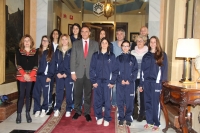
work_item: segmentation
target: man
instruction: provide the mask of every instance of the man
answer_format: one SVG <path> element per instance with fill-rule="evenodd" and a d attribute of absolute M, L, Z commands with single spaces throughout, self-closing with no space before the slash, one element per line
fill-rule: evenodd
<path fill-rule="evenodd" d="M 124 40 L 125 36 L 125 31 L 122 29 L 120 28 L 116 30 L 116 36 L 117 40 L 113 42 L 112 41 L 113 47 L 113 52 L 115 55 L 115 57 L 119 56 L 122 52 L 121 45 Z M 112 106 L 115 108 L 117 106 L 116 97 L 116 86 L 114 86 L 112 90 Z"/>
<path fill-rule="evenodd" d="M 142 26 L 140 29 L 140 35 L 146 36 L 147 37 L 147 41 L 145 45 L 148 46 L 149 42 L 148 33 L 148 28 L 146 26 Z M 136 42 L 132 42 L 131 49 L 132 50 L 134 50 L 136 45 L 137 45 Z"/>
<path fill-rule="evenodd" d="M 89 37 L 91 33 L 89 27 L 85 26 L 83 26 L 81 30 L 82 39 L 80 40 L 75 41 L 73 44 L 70 63 L 71 76 L 74 81 L 75 86 L 74 87 L 74 106 L 75 112 L 76 112 L 72 118 L 73 119 L 78 119 L 79 115 L 80 117 L 82 112 L 81 109 L 82 100 L 83 94 L 83 90 L 84 92 L 84 115 L 86 119 L 88 122 L 92 120 L 90 114 L 91 94 L 92 89 L 92 85 L 90 81 L 89 72 L 89 70 L 91 58 L 94 52 L 98 51 L 98 43 L 95 41 L 89 39 Z"/>

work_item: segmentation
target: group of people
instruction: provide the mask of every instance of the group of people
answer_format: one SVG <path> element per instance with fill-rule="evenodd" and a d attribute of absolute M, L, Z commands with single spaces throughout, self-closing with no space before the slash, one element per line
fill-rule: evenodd
<path fill-rule="evenodd" d="M 165 53 L 162 49 L 158 38 L 155 35 L 148 39 L 148 31 L 147 27 L 142 27 L 140 31 L 140 35 L 136 37 L 135 43 L 131 43 L 125 39 L 125 31 L 122 29 L 116 29 L 116 41 L 110 42 L 106 36 L 106 31 L 102 29 L 99 34 L 100 38 L 99 42 L 90 39 L 90 28 L 86 26 L 80 27 L 80 25 L 76 23 L 72 26 L 72 35 L 63 34 L 57 29 L 53 30 L 50 36 L 50 41 L 46 35 L 41 38 L 41 43 L 38 49 L 34 49 L 34 41 L 30 35 L 24 35 L 19 44 L 19 48 L 16 52 L 17 79 L 19 83 L 18 93 L 19 95 L 17 109 L 17 114 L 16 123 L 21 123 L 21 114 L 24 101 L 24 97 L 26 94 L 26 118 L 28 123 L 32 122 L 30 114 L 30 106 L 31 94 L 33 95 L 34 101 L 34 109 L 33 109 L 35 117 L 44 117 L 49 110 L 53 106 L 54 110 L 54 116 L 58 118 L 65 93 L 66 101 L 66 117 L 70 117 L 73 108 L 75 112 L 72 119 L 77 120 L 82 114 L 82 109 L 84 110 L 84 114 L 86 121 L 93 121 L 90 115 L 91 103 L 91 96 L 93 93 L 93 108 L 97 123 L 99 125 L 109 126 L 111 119 L 110 115 L 112 107 L 118 108 L 118 118 L 120 127 L 126 120 L 126 125 L 130 126 L 133 119 L 132 114 L 134 110 L 135 97 L 137 92 L 138 102 L 140 109 L 140 113 L 137 120 L 142 121 L 145 117 L 147 122 L 144 126 L 144 128 L 152 128 L 152 130 L 158 130 L 160 124 L 159 120 L 160 114 L 160 107 L 159 98 L 162 88 L 162 81 L 167 80 L 167 57 Z M 55 104 L 52 105 L 52 95 L 54 83 L 56 81 L 56 96 Z M 41 106 L 41 94 L 43 94 L 43 102 Z M 105 109 L 103 114 L 102 108 Z"/>

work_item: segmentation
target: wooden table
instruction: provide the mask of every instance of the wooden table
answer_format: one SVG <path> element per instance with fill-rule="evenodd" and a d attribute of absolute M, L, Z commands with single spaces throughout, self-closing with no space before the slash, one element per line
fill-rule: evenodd
<path fill-rule="evenodd" d="M 170 101 L 175 104 L 179 105 L 179 121 L 181 129 L 180 132 L 186 133 L 191 132 L 195 132 L 192 128 L 192 126 L 190 126 L 191 123 L 192 122 L 187 119 L 186 118 L 187 106 L 190 105 L 194 107 L 197 105 L 200 105 L 200 85 L 199 83 L 189 84 L 184 84 L 177 81 L 178 82 L 174 82 L 170 81 L 170 82 L 163 83 L 163 89 L 162 87 L 161 97 L 160 101 L 164 115 L 166 123 L 166 127 L 163 130 L 163 132 L 166 132 L 168 130 L 169 124 L 169 120 L 168 113 L 167 109 L 165 105 Z"/>

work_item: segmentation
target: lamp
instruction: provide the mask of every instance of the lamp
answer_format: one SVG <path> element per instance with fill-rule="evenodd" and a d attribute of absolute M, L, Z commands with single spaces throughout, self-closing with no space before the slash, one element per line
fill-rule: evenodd
<path fill-rule="evenodd" d="M 190 72 L 191 72 L 189 68 L 190 67 L 190 63 L 191 59 L 196 57 L 200 52 L 200 48 L 199 39 L 196 39 L 192 38 L 190 39 L 178 39 L 177 47 L 176 52 L 176 57 L 180 57 L 185 59 L 184 68 L 185 68 L 184 71 L 185 74 L 183 78 L 180 82 L 185 83 L 192 83 L 191 81 Z"/>
<path fill-rule="evenodd" d="M 114 8 L 111 2 L 111 0 L 106 0 L 104 7 L 104 16 L 108 18 L 107 19 L 113 15 L 114 13 Z"/>

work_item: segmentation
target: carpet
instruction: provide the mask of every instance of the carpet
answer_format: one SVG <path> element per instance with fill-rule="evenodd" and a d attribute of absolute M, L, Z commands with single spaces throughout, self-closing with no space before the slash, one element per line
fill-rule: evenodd
<path fill-rule="evenodd" d="M 112 120 L 109 125 L 108 127 L 104 127 L 102 123 L 102 125 L 98 125 L 96 124 L 96 120 L 93 111 L 93 109 L 91 109 L 91 112 L 92 122 L 86 122 L 85 118 L 82 114 L 77 120 L 73 120 L 72 117 L 73 116 L 75 112 L 73 110 L 72 112 L 72 116 L 68 118 L 66 117 L 65 116 L 66 108 L 66 104 L 65 99 L 62 104 L 61 111 L 59 117 L 54 117 L 52 113 L 48 119 L 46 121 L 35 133 L 130 133 L 129 127 L 125 126 L 125 123 L 124 126 L 118 126 L 117 114 L 115 110 L 112 110 L 111 113 Z"/>

